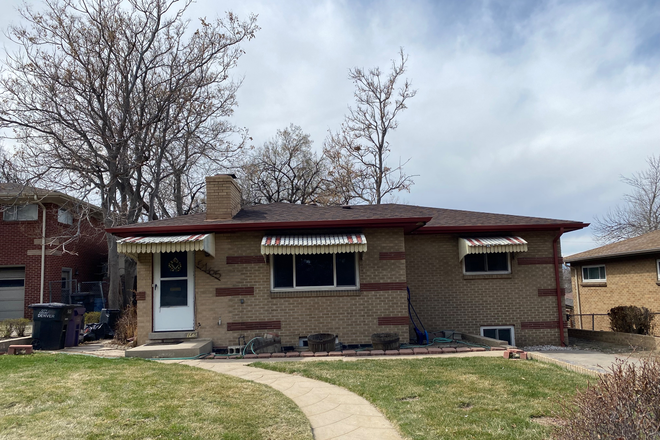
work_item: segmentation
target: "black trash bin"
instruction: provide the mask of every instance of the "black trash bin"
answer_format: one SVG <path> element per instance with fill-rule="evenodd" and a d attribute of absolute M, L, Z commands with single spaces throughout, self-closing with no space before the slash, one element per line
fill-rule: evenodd
<path fill-rule="evenodd" d="M 35 349 L 40 350 L 56 350 L 64 348 L 66 335 L 67 325 L 75 307 L 74 305 L 59 303 L 41 303 L 28 306 L 33 310 L 33 318 L 34 324 L 32 334 L 32 344 Z"/>

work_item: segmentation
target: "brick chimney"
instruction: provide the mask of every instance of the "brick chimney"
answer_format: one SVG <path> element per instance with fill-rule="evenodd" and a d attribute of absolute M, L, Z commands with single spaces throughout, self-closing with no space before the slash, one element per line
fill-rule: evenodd
<path fill-rule="evenodd" d="M 241 210 L 241 192 L 235 180 L 235 175 L 231 174 L 218 174 L 218 175 L 206 177 L 206 220 L 227 220 L 232 218 Z"/>

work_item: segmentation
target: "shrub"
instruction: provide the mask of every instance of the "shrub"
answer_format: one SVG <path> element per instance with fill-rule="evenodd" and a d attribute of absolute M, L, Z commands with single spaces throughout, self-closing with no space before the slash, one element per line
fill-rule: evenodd
<path fill-rule="evenodd" d="M 114 332 L 115 334 L 114 339 L 119 343 L 124 344 L 128 343 L 130 338 L 135 341 L 137 330 L 137 307 L 133 305 L 129 305 L 122 311 L 121 315 L 117 321 Z"/>
<path fill-rule="evenodd" d="M 20 319 L 15 319 L 13 324 L 14 328 L 15 331 L 18 337 L 24 337 L 27 326 L 28 325 L 32 322 L 28 319 L 24 318 L 18 318 Z"/>
<path fill-rule="evenodd" d="M 555 430 L 554 438 L 565 440 L 599 439 L 604 440 L 613 439 L 657 439 L 660 431 L 660 363 L 657 358 L 643 358 L 637 364 L 619 359 L 612 366 L 609 373 L 601 376 L 595 385 L 590 385 L 584 390 L 578 392 L 570 404 L 565 404 L 558 416 L 564 422 Z"/>
<path fill-rule="evenodd" d="M 9 338 L 12 336 L 14 329 L 13 320 L 9 319 L 1 322 L 0 323 L 0 337 L 5 338 Z"/>
<path fill-rule="evenodd" d="M 609 310 L 608 314 L 610 321 L 610 327 L 615 332 L 620 332 L 647 335 L 651 334 L 653 327 L 653 321 L 655 316 L 646 307 L 626 306 L 618 306 Z"/>
<path fill-rule="evenodd" d="M 85 325 L 96 323 L 100 323 L 100 317 L 101 313 L 99 312 L 88 312 L 84 314 L 84 319 Z"/>

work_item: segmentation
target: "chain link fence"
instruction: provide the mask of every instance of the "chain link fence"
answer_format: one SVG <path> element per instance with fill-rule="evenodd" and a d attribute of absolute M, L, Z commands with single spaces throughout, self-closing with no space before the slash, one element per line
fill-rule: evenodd
<path fill-rule="evenodd" d="M 607 314 L 570 314 L 567 316 L 568 328 L 599 331 L 611 331 L 609 315 Z M 655 336 L 660 337 L 660 312 L 651 313 L 655 316 L 653 323 L 652 334 Z"/>

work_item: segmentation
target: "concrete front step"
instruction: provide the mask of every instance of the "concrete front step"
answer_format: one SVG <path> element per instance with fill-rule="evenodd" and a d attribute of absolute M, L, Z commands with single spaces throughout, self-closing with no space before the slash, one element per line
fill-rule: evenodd
<path fill-rule="evenodd" d="M 174 340 L 197 339 L 199 335 L 197 331 L 173 331 L 169 332 L 149 332 L 149 340 L 153 341 Z"/>
<path fill-rule="evenodd" d="M 189 339 L 178 343 L 160 342 L 150 342 L 141 346 L 126 350 L 125 357 L 153 358 L 190 358 L 198 356 L 202 354 L 207 354 L 212 353 L 213 344 L 211 339 Z"/>

